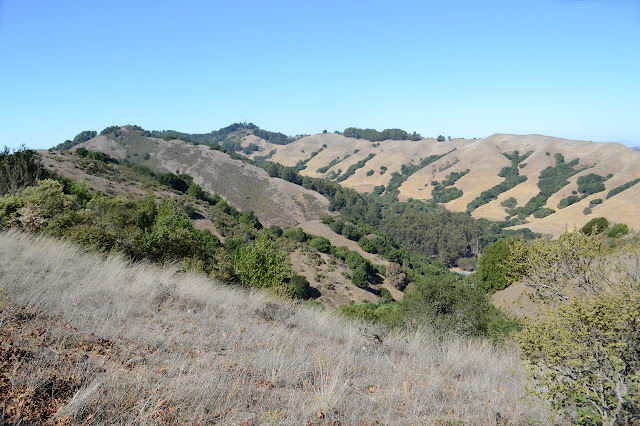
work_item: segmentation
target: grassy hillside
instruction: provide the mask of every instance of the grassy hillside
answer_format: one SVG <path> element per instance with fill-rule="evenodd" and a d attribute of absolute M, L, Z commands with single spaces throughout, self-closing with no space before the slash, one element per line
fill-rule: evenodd
<path fill-rule="evenodd" d="M 511 179 L 512 184 L 486 195 L 484 202 L 470 209 L 474 217 L 500 221 L 511 217 L 514 224 L 523 223 L 534 231 L 558 236 L 566 227 L 581 226 L 595 216 L 606 216 L 617 222 L 625 222 L 635 228 L 640 228 L 640 216 L 629 207 L 640 201 L 640 186 L 630 187 L 621 197 L 606 199 L 607 192 L 640 177 L 640 154 L 615 142 L 608 144 L 568 140 L 538 135 L 512 135 L 498 134 L 482 139 L 455 139 L 443 141 L 428 138 L 417 140 L 371 142 L 363 139 L 348 138 L 338 134 L 320 134 L 302 138 L 284 146 L 263 143 L 260 151 L 251 153 L 253 157 L 273 151 L 272 160 L 290 166 L 302 165 L 301 172 L 305 176 L 339 179 L 351 167 L 368 160 L 340 183 L 362 192 L 375 192 L 376 188 L 394 185 L 394 174 L 400 175 L 399 198 L 443 201 L 448 210 L 467 211 L 470 204 L 484 193 L 505 181 L 505 170 L 514 164 L 509 158 L 517 155 L 528 157 L 518 162 L 515 170 L 520 179 Z M 577 160 L 572 174 L 549 194 L 538 208 L 543 211 L 535 216 L 533 210 L 521 211 L 515 216 L 502 204 L 512 197 L 518 206 L 523 206 L 542 191 L 538 185 L 544 169 L 555 166 L 555 154 L 561 154 L 567 163 Z M 579 191 L 578 179 L 592 173 L 604 177 L 613 175 L 605 181 L 605 189 L 597 193 L 588 194 L 567 208 L 558 209 L 559 202 Z M 465 175 L 455 182 L 455 197 L 442 197 L 440 185 L 455 173 Z M 435 161 L 420 167 L 431 156 L 443 156 Z M 412 170 L 408 176 L 403 170 Z M 605 201 L 598 204 L 598 199 Z"/>
<path fill-rule="evenodd" d="M 395 335 L 357 322 L 344 322 L 327 313 L 292 306 L 260 294 L 222 286 L 201 275 L 180 274 L 173 268 L 160 268 L 144 263 L 133 265 L 117 257 L 92 255 L 71 244 L 18 232 L 0 233 L 0 332 L 2 336 L 0 385 L 1 423 L 30 423 L 93 424 L 116 423 L 156 424 L 160 423 L 271 424 L 516 424 L 545 423 L 551 414 L 542 402 L 522 399 L 526 376 L 520 370 L 517 353 L 480 342 L 433 335 L 426 331 Z"/>
<path fill-rule="evenodd" d="M 144 136 L 146 133 L 131 126 L 125 126 L 116 134 L 102 135 L 78 145 L 74 149 L 82 147 L 92 151 L 104 152 L 118 159 L 123 159 L 148 166 L 159 172 L 186 173 L 193 177 L 193 181 L 212 194 L 218 194 L 239 210 L 256 212 L 261 223 L 268 227 L 272 225 L 286 227 L 310 220 L 317 219 L 327 215 L 328 200 L 314 192 L 278 179 L 271 179 L 264 170 L 233 158 L 222 152 L 210 149 L 207 145 L 196 145 L 178 140 L 168 140 Z"/>

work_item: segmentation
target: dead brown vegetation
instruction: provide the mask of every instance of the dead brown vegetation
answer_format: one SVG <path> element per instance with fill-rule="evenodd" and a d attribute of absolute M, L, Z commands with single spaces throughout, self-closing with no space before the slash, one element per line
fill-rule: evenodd
<path fill-rule="evenodd" d="M 428 330 L 406 334 L 387 334 L 368 325 L 344 321 L 332 315 L 279 302 L 262 293 L 252 293 L 219 285 L 203 276 L 179 274 L 175 269 L 128 263 L 120 258 L 87 254 L 70 244 L 16 232 L 0 233 L 1 350 L 0 397 L 2 423 L 117 424 L 199 423 L 218 424 L 431 424 L 453 422 L 469 424 L 527 424 L 546 421 L 551 413 L 538 401 L 522 400 L 526 377 L 520 371 L 517 353 L 482 342 L 431 334 Z"/>

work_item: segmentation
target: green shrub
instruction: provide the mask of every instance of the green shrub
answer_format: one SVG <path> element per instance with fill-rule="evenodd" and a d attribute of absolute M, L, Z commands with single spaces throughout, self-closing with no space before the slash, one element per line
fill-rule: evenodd
<path fill-rule="evenodd" d="M 331 249 L 331 244 L 329 240 L 323 237 L 319 236 L 315 236 L 308 242 L 310 246 L 321 252 L 325 253 L 329 253 Z"/>
<path fill-rule="evenodd" d="M 327 216 L 322 219 L 322 223 L 326 225 L 329 225 L 334 222 L 334 220 L 333 216 Z"/>
<path fill-rule="evenodd" d="M 271 237 L 274 238 L 278 238 L 282 236 L 283 235 L 283 231 L 280 227 L 276 225 L 273 225 L 266 229 L 267 234 Z"/>
<path fill-rule="evenodd" d="M 625 235 L 629 232 L 629 228 L 626 224 L 622 223 L 618 223 L 611 227 L 607 234 L 609 237 L 616 238 Z"/>
<path fill-rule="evenodd" d="M 536 218 L 543 218 L 555 213 L 555 210 L 554 210 L 550 208 L 541 208 L 534 212 L 533 216 Z"/>
<path fill-rule="evenodd" d="M 506 264 L 511 256 L 510 242 L 514 240 L 501 239 L 487 246 L 480 257 L 477 271 L 475 278 L 478 288 L 487 293 L 492 294 L 509 286 L 515 280 Z"/>
<path fill-rule="evenodd" d="M 266 232 L 262 231 L 259 234 L 257 239 L 251 244 L 243 246 L 239 249 L 239 253 L 235 260 L 235 265 L 243 284 L 253 287 L 268 288 L 278 286 L 284 283 L 285 279 L 289 277 L 291 272 L 284 253 L 277 250 L 274 245 L 273 241 L 269 238 Z"/>
<path fill-rule="evenodd" d="M 309 295 L 310 286 L 308 280 L 304 276 L 298 275 L 293 275 L 289 280 L 287 288 L 288 288 L 288 292 L 291 297 L 297 299 L 308 299 Z"/>
<path fill-rule="evenodd" d="M 580 201 L 581 199 L 582 198 L 576 195 L 571 195 L 571 196 L 564 198 L 558 203 L 557 207 L 560 209 L 564 208 L 568 206 L 576 203 Z"/>
<path fill-rule="evenodd" d="M 352 274 L 351 281 L 353 284 L 360 288 L 367 288 L 369 284 L 368 279 L 368 275 L 366 271 L 361 267 L 356 267 L 358 268 L 354 269 Z"/>
<path fill-rule="evenodd" d="M 64 236 L 74 242 L 81 244 L 86 247 L 99 251 L 109 251 L 113 249 L 116 243 L 116 236 L 102 228 L 94 225 L 81 224 L 65 229 Z"/>
<path fill-rule="evenodd" d="M 610 226 L 610 222 L 604 217 L 599 217 L 591 220 L 581 228 L 581 233 L 590 235 L 595 232 L 595 233 L 599 234 L 607 230 Z"/>
<path fill-rule="evenodd" d="M 640 409 L 640 389 L 638 385 L 640 374 L 640 334 L 638 330 L 638 313 L 640 309 L 640 296 L 637 289 L 614 288 L 615 291 L 600 292 L 594 295 L 575 297 L 543 315 L 526 321 L 524 330 L 516 336 L 524 354 L 533 367 L 533 376 L 538 382 L 538 388 L 532 392 L 550 399 L 554 408 L 567 410 L 575 423 L 588 425 L 605 424 L 632 424 Z"/>
<path fill-rule="evenodd" d="M 296 228 L 291 228 L 284 231 L 283 236 L 298 242 L 304 242 L 306 241 L 308 236 L 307 235 L 300 227 L 294 227 Z"/>

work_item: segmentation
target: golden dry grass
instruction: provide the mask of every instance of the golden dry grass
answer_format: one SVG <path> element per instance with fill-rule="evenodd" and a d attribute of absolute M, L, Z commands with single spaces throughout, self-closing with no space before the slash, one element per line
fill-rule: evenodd
<path fill-rule="evenodd" d="M 268 295 L 220 285 L 203 276 L 176 273 L 174 268 L 159 268 L 145 263 L 133 265 L 118 257 L 100 257 L 63 242 L 16 232 L 0 233 L 0 287 L 3 299 L 0 323 L 4 361 L 0 382 L 3 387 L 0 423 L 42 423 L 52 416 L 57 423 L 116 424 L 302 424 L 450 424 L 516 424 L 547 423 L 550 413 L 543 403 L 523 399 L 526 381 L 516 351 L 498 348 L 484 342 L 434 335 L 428 331 L 389 335 L 369 325 L 347 322 L 331 314 L 298 307 L 270 299 Z M 35 403 L 45 411 L 32 409 Z"/>

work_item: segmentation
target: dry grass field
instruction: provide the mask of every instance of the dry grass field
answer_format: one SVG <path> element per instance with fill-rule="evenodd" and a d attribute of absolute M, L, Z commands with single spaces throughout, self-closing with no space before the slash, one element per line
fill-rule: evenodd
<path fill-rule="evenodd" d="M 348 322 L 332 314 L 282 302 L 263 294 L 220 285 L 203 276 L 179 273 L 175 268 L 129 263 L 120 258 L 88 253 L 67 243 L 17 232 L 0 233 L 0 424 L 113 424 L 350 425 L 469 424 L 473 425 L 548 424 L 553 413 L 543 403 L 524 398 L 527 379 L 515 350 L 450 336 L 435 336 L 427 330 L 395 335 L 362 323 Z"/>

